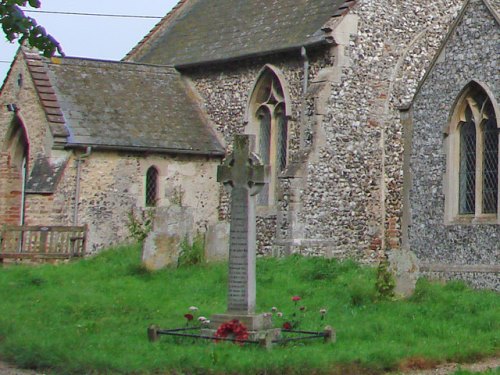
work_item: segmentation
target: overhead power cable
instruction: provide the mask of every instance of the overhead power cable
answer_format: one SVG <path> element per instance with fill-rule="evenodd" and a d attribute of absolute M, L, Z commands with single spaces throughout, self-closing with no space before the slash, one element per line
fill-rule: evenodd
<path fill-rule="evenodd" d="M 92 13 L 76 12 L 49 11 L 36 10 L 23 10 L 24 12 L 29 13 L 41 13 L 46 14 L 65 15 L 86 16 L 101 17 L 124 18 L 150 19 L 162 19 L 163 17 L 156 16 L 136 15 L 111 14 Z"/>

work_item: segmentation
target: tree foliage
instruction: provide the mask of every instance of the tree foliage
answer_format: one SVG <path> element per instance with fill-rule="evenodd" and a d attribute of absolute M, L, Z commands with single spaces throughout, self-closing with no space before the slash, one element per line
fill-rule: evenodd
<path fill-rule="evenodd" d="M 27 43 L 29 45 L 38 49 L 47 57 L 53 56 L 56 52 L 63 54 L 60 46 L 56 39 L 49 35 L 43 27 L 37 24 L 36 20 L 26 15 L 20 7 L 24 7 L 28 6 L 34 8 L 38 8 L 42 5 L 40 0 L 0 0 L 0 22 L 6 38 L 11 42 L 17 40 L 21 44 Z"/>

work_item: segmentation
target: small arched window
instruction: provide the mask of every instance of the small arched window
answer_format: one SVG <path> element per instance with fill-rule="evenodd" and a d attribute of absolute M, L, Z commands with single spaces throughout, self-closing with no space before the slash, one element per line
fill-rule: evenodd
<path fill-rule="evenodd" d="M 145 203 L 147 207 L 152 207 L 156 206 L 158 199 L 158 178 L 159 174 L 156 167 L 152 166 L 147 171 L 146 175 L 145 198 Z"/>
<path fill-rule="evenodd" d="M 455 127 L 451 128 L 451 151 L 449 157 L 451 169 L 448 197 L 451 205 L 451 220 L 457 214 L 464 219 L 468 217 L 479 220 L 497 216 L 499 191 L 498 186 L 499 132 L 494 107 L 492 101 L 485 91 L 479 84 L 471 83 L 464 92 L 456 105 L 455 114 Z M 455 183 L 453 178 L 457 178 L 458 189 L 454 189 Z M 458 209 L 453 209 L 454 205 Z"/>
<path fill-rule="evenodd" d="M 266 185 L 259 194 L 257 198 L 258 205 L 262 206 L 273 205 L 275 200 L 275 194 L 278 175 L 285 170 L 287 164 L 288 154 L 288 126 L 287 107 L 285 90 L 277 74 L 271 69 L 266 67 L 261 73 L 254 87 L 249 103 L 249 118 L 250 132 L 255 133 L 257 138 L 256 147 L 256 151 L 261 158 L 264 164 L 270 165 L 271 173 L 269 184 Z"/>

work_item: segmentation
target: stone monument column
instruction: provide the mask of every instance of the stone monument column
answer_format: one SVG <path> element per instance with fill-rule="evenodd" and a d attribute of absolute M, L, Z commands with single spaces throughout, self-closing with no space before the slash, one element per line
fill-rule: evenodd
<path fill-rule="evenodd" d="M 272 322 L 262 314 L 255 314 L 256 292 L 256 237 L 255 198 L 267 181 L 269 173 L 269 166 L 262 165 L 256 155 L 252 153 L 254 139 L 254 135 L 235 135 L 233 153 L 228 157 L 223 165 L 219 166 L 217 178 L 231 193 L 231 211 L 229 249 L 228 298 L 227 313 L 211 316 L 211 328 L 215 329 L 224 322 L 236 319 L 243 323 L 249 331 L 259 331 L 270 328 Z"/>

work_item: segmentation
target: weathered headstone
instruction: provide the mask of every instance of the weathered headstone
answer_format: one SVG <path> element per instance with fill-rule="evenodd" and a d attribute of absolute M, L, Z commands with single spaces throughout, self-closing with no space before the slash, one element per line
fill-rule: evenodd
<path fill-rule="evenodd" d="M 158 270 L 168 266 L 177 264 L 180 252 L 180 248 L 182 241 L 186 240 L 191 244 L 193 235 L 193 214 L 190 208 L 177 206 L 165 207 L 156 208 L 153 220 L 153 229 L 148 235 L 143 244 L 142 260 L 145 267 L 150 270 Z"/>
<path fill-rule="evenodd" d="M 205 257 L 206 261 L 210 262 L 215 261 L 227 261 L 229 257 L 229 236 L 230 230 L 229 223 L 225 222 L 220 222 L 208 226 L 207 231 L 205 237 Z"/>
<path fill-rule="evenodd" d="M 256 332 L 269 329 L 271 325 L 270 317 L 263 314 L 255 314 L 256 290 L 256 231 L 255 208 L 255 197 L 267 181 L 269 170 L 268 166 L 261 165 L 256 155 L 251 152 L 255 136 L 247 135 L 235 135 L 233 151 L 224 164 L 218 168 L 218 181 L 223 183 L 231 193 L 231 214 L 229 244 L 228 308 L 227 313 L 215 315 L 211 318 L 211 328 L 215 329 L 224 322 L 236 319 L 243 323 L 249 331 Z"/>

